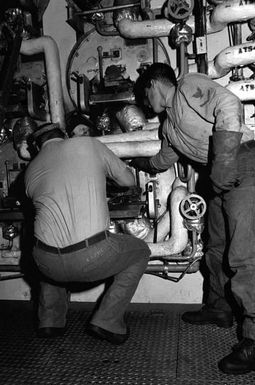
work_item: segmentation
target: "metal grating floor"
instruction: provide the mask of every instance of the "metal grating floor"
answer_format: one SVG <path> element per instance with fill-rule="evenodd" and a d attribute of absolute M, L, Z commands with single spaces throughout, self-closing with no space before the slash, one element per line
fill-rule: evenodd
<path fill-rule="evenodd" d="M 255 372 L 246 375 L 232 376 L 222 374 L 217 367 L 217 361 L 230 352 L 230 348 L 236 341 L 236 324 L 230 329 L 222 329 L 215 326 L 192 326 L 181 321 L 181 313 L 190 309 L 190 305 L 183 305 L 177 309 L 170 305 L 156 308 L 150 305 L 143 305 L 142 310 L 132 310 L 132 305 L 126 317 L 131 330 L 131 336 L 125 344 L 120 346 L 113 346 L 105 342 L 94 339 L 84 333 L 84 325 L 91 312 L 81 304 L 77 306 L 71 304 L 68 316 L 68 329 L 64 337 L 59 337 L 53 340 L 44 340 L 36 338 L 33 323 L 32 305 L 25 303 L 16 304 L 16 301 L 0 301 L 0 385 L 128 385 L 214 385 L 218 384 L 255 385 Z"/>

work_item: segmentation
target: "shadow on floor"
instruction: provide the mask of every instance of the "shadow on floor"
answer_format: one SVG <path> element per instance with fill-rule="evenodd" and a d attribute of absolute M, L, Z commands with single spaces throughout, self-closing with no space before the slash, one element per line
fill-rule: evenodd
<path fill-rule="evenodd" d="M 218 370 L 217 361 L 230 352 L 231 347 L 236 341 L 236 324 L 230 329 L 222 329 L 212 325 L 204 326 L 194 326 L 184 323 L 181 319 L 181 313 L 197 306 L 185 305 L 145 305 L 131 304 L 127 317 L 127 321 L 131 330 L 131 336 L 125 344 L 120 346 L 113 346 L 106 342 L 97 340 L 84 333 L 84 326 L 91 312 L 91 308 L 84 304 L 71 303 L 68 315 L 68 326 L 65 336 L 50 340 L 38 339 L 35 333 L 32 317 L 32 307 L 29 302 L 15 301 L 0 301 L 0 385 L 7 385 L 150 385 L 203 385 L 226 384 L 244 385 L 255 384 L 255 372 L 250 374 L 235 376 L 225 375 Z"/>

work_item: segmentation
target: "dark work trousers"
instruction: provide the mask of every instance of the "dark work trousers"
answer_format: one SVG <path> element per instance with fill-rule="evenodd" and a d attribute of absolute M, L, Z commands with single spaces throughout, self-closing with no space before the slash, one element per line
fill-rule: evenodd
<path fill-rule="evenodd" d="M 66 282 L 94 282 L 113 277 L 113 282 L 104 295 L 99 307 L 96 311 L 92 318 L 91 323 L 112 332 L 122 334 L 126 333 L 126 326 L 123 317 L 126 310 L 134 294 L 140 280 L 148 264 L 150 252 L 149 248 L 145 242 L 133 236 L 129 235 L 113 234 L 109 233 L 109 237 L 87 248 L 67 254 L 56 254 L 47 252 L 35 246 L 33 254 L 39 270 L 47 277 L 55 281 L 56 285 L 43 281 L 41 283 L 41 292 L 39 300 L 39 308 L 38 312 L 39 320 L 39 328 L 46 327 L 64 327 L 66 323 L 66 315 L 68 307 L 68 298 L 66 289 L 62 284 Z M 61 286 L 56 284 L 61 282 Z"/>
<path fill-rule="evenodd" d="M 225 295 L 225 288 L 229 279 L 225 274 L 223 270 L 223 254 L 227 255 L 228 263 L 233 275 L 230 279 L 232 292 L 238 304 L 243 311 L 244 319 L 242 330 L 243 336 L 255 340 L 255 141 L 250 141 L 241 145 L 238 157 L 238 180 L 236 186 L 229 191 L 221 195 L 216 196 L 210 201 L 208 211 L 208 230 L 209 236 L 208 245 L 208 249 L 206 253 L 206 263 L 209 270 L 209 276 L 210 284 L 207 305 L 216 309 L 226 311 L 231 311 L 230 306 L 226 300 Z"/>

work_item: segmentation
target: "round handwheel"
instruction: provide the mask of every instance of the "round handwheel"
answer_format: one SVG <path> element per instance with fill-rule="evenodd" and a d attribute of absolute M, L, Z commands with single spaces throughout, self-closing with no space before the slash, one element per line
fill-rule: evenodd
<path fill-rule="evenodd" d="M 198 195 L 194 194 L 190 194 L 180 202 L 180 211 L 183 216 L 187 219 L 198 219 L 202 217 L 205 214 L 206 210 L 206 203 L 202 197 Z"/>
<path fill-rule="evenodd" d="M 178 20 L 182 20 L 187 19 L 192 12 L 194 5 L 194 0 L 169 0 L 168 3 L 168 11 L 170 16 L 174 19 L 180 21 Z"/>

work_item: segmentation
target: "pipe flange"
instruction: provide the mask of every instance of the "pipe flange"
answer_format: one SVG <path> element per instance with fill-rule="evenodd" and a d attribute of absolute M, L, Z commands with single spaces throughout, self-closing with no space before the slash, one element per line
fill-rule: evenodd
<path fill-rule="evenodd" d="M 206 203 L 202 197 L 196 194 L 190 194 L 180 202 L 180 211 L 184 218 L 191 220 L 202 218 L 206 211 Z"/>

